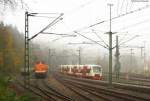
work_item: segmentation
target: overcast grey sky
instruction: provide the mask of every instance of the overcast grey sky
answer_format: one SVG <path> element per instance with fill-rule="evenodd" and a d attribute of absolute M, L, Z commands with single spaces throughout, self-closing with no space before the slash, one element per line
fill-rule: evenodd
<path fill-rule="evenodd" d="M 108 35 L 104 34 L 105 32 L 109 31 L 109 22 L 106 22 L 102 24 L 95 26 L 91 28 L 85 29 L 81 31 L 77 29 L 79 29 L 91 25 L 95 23 L 109 19 L 109 8 L 108 3 L 112 3 L 113 4 L 112 9 L 112 17 L 115 17 L 137 9 L 138 9 L 150 4 L 146 2 L 131 2 L 131 0 L 25 0 L 29 8 L 29 12 L 52 13 L 64 13 L 63 18 L 63 20 L 59 22 L 52 27 L 45 31 L 50 32 L 68 34 L 75 34 L 72 32 L 76 30 L 78 31 L 87 37 L 97 41 L 101 41 L 100 40 L 92 31 L 92 30 L 96 30 L 95 31 L 108 45 Z M 140 37 L 138 37 L 131 41 L 126 43 L 126 45 L 130 45 L 139 46 L 143 45 L 144 40 L 146 42 L 146 46 L 147 54 L 149 53 L 150 49 L 150 39 L 149 41 L 150 35 L 150 27 L 149 29 L 150 21 L 150 7 L 147 7 L 147 8 L 125 16 L 121 17 L 118 18 L 112 21 L 112 31 L 117 32 L 117 33 L 122 41 L 123 42 L 135 36 L 136 35 L 140 35 Z M 16 11 L 11 12 L 10 10 L 6 10 L 4 15 L 2 17 L 1 15 L 1 20 L 5 21 L 6 23 L 15 25 L 22 32 L 24 32 L 24 16 L 25 10 L 21 9 L 17 9 Z M 38 32 L 45 26 L 53 20 L 54 19 L 40 18 L 36 18 L 30 17 L 29 20 L 29 26 L 30 37 Z M 77 42 L 88 41 L 88 40 L 80 36 L 73 38 L 61 38 L 63 39 L 57 41 L 56 43 L 63 44 L 63 45 L 69 42 Z M 47 35 L 41 35 L 36 38 L 32 41 L 42 41 L 46 43 L 47 43 L 55 39 L 60 37 L 61 36 Z M 113 38 L 114 44 L 115 46 L 115 37 L 116 35 L 114 33 Z M 102 50 L 106 51 L 105 49 L 97 45 Z M 51 17 L 55 16 L 59 16 L 57 15 L 50 15 Z M 139 53 L 139 49 L 134 51 Z M 128 51 L 122 51 L 124 53 Z"/>

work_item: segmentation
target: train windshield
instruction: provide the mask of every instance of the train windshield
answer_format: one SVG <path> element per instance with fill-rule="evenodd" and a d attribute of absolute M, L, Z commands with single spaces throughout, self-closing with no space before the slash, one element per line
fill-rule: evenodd
<path fill-rule="evenodd" d="M 98 66 L 94 66 L 93 68 L 93 72 L 96 73 L 100 73 L 101 71 L 101 67 Z"/>

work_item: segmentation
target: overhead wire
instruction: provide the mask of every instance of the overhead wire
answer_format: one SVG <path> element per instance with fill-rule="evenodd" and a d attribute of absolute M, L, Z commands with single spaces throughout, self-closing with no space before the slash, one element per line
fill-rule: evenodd
<path fill-rule="evenodd" d="M 150 7 L 150 5 L 146 5 L 146 6 L 133 10 L 126 13 L 120 15 L 112 18 L 111 20 L 112 20 L 123 17 L 124 16 L 137 12 L 148 8 Z M 93 24 L 92 25 L 83 27 L 76 30 L 77 31 L 82 31 L 82 30 L 90 28 L 95 26 L 109 21 L 110 19 L 106 20 L 104 20 L 97 23 Z"/>
<path fill-rule="evenodd" d="M 95 41 L 88 38 L 83 35 L 79 34 L 78 32 L 83 30 L 86 29 L 90 28 L 95 26 L 106 22 L 110 20 L 105 20 L 91 25 L 89 26 L 83 27 L 74 31 L 76 33 L 77 31 L 77 34 L 88 39 L 92 41 Z M 126 13 L 120 15 L 112 18 L 112 20 L 122 17 L 126 15 L 134 13 L 145 9 L 150 7 L 150 5 L 146 5 L 146 6 L 136 9 L 132 11 L 127 12 L 126 10 Z M 105 46 L 102 47 L 107 48 Z"/>
<path fill-rule="evenodd" d="M 64 15 L 63 14 L 62 12 L 60 15 L 49 24 L 43 29 L 39 32 L 42 32 L 55 24 L 59 21 L 63 19 L 64 18 L 60 18 Z"/>
<path fill-rule="evenodd" d="M 136 38 L 137 37 L 139 37 L 139 35 L 136 35 L 131 38 L 121 43 L 119 43 L 119 46 L 124 44 Z M 115 46 L 111 48 L 113 49 L 117 46 L 115 45 Z"/>
<path fill-rule="evenodd" d="M 96 44 L 94 43 L 83 42 L 81 43 L 67 43 L 70 44 L 82 44 L 80 45 L 85 44 L 90 44 L 88 45 Z"/>
<path fill-rule="evenodd" d="M 52 42 L 54 42 L 61 39 L 67 37 L 71 37 L 69 36 L 63 36 L 58 38 L 57 38 L 51 41 Z"/>
<path fill-rule="evenodd" d="M 95 25 L 101 24 L 110 20 L 105 20 L 100 22 L 99 22 L 95 24 L 81 28 L 74 31 L 76 33 L 81 36 L 94 42 L 96 43 L 98 42 L 96 42 L 93 40 L 77 32 L 91 27 L 97 26 Z M 122 17 L 126 15 L 134 13 L 145 9 L 150 7 L 150 5 L 147 5 L 145 6 L 132 11 L 127 12 L 118 16 L 112 18 L 112 20 Z M 103 47 L 106 48 L 108 47 L 102 45 L 98 43 L 98 44 Z M 129 41 L 132 39 L 128 40 Z M 124 41 L 123 43 L 125 43 Z M 114 48 L 114 47 L 113 46 L 113 48 Z"/>
<path fill-rule="evenodd" d="M 119 40 L 119 44 L 120 43 L 124 40 L 127 35 L 128 34 L 124 34 L 124 36 Z"/>
<path fill-rule="evenodd" d="M 123 0 L 122 3 L 121 7 L 120 14 L 122 14 L 122 10 L 124 5 L 124 1 L 126 0 Z"/>
<path fill-rule="evenodd" d="M 103 43 L 108 47 L 110 46 L 97 34 L 93 29 L 92 31 Z"/>
<path fill-rule="evenodd" d="M 45 27 L 40 31 L 36 34 L 32 36 L 29 40 L 29 41 L 36 37 L 37 36 L 41 33 L 42 33 L 47 29 L 55 24 L 59 21 L 63 19 L 61 18 L 63 15 L 63 13 L 61 14 L 55 19 Z"/>
<path fill-rule="evenodd" d="M 119 46 L 124 44 L 132 40 L 137 37 L 139 36 L 137 35 L 136 35 L 131 38 L 121 43 L 119 43 Z"/>
<path fill-rule="evenodd" d="M 56 35 L 67 36 L 71 36 L 76 37 L 76 35 L 67 34 L 63 34 L 53 33 L 46 32 L 42 32 L 42 34 L 51 34 Z"/>
<path fill-rule="evenodd" d="M 55 17 L 44 16 L 34 16 L 32 17 L 36 17 L 47 18 L 57 18 Z"/>
<path fill-rule="evenodd" d="M 126 8 L 126 14 L 128 10 L 128 8 L 129 0 L 125 0 L 127 1 Z"/>
<path fill-rule="evenodd" d="M 117 5 L 117 16 L 119 12 L 119 10 L 120 0 L 118 0 Z"/>
<path fill-rule="evenodd" d="M 120 27 L 120 24 L 118 25 L 118 27 L 116 26 L 116 29 L 115 30 L 118 30 L 118 31 L 123 29 L 126 29 L 129 28 L 128 26 L 131 26 L 132 27 L 133 26 L 134 27 L 134 25 L 136 26 L 136 24 L 138 25 L 140 25 L 138 24 L 139 22 L 137 22 L 137 21 L 143 22 L 143 23 L 147 21 L 140 21 L 140 19 L 144 19 L 146 17 L 147 18 L 150 15 L 150 13 L 143 13 L 142 16 L 140 16 L 141 14 L 137 16 L 136 18 L 133 19 L 133 20 L 129 20 L 129 21 L 136 21 L 137 23 L 133 25 L 134 24 L 127 25 L 123 27 L 124 26 Z M 128 20 L 127 21 L 128 21 Z M 121 24 L 122 25 L 122 24 Z M 119 27 L 120 27 L 120 28 Z M 126 28 L 127 27 L 127 28 Z M 117 28 L 118 28 L 118 29 Z"/>
<path fill-rule="evenodd" d="M 143 23 L 146 23 L 150 21 L 150 19 L 146 19 L 146 20 L 138 22 L 139 23 L 132 24 L 128 26 L 118 29 L 118 31 L 124 30 L 132 27 L 135 27 Z"/>
<path fill-rule="evenodd" d="M 131 0 L 131 4 L 129 9 L 130 11 L 133 5 L 133 1 Z"/>
<path fill-rule="evenodd" d="M 97 0 L 91 0 L 78 6 L 70 10 L 65 12 L 65 15 L 68 15 L 74 13 L 78 10 L 80 10 L 80 9 L 85 7 L 89 5 L 95 1 Z"/>
<path fill-rule="evenodd" d="M 112 20 L 125 16 L 139 11 L 146 9 L 150 7 L 150 5 L 146 5 L 146 6 L 136 9 L 132 11 L 127 12 L 118 16 L 112 18 Z M 94 24 L 80 28 L 79 28 L 73 31 L 81 32 L 79 31 L 81 31 L 95 26 L 109 21 L 109 18 L 108 20 L 104 20 Z"/>
<path fill-rule="evenodd" d="M 60 15 L 62 13 L 37 13 L 39 14 L 43 14 L 50 15 L 54 14 L 55 15 Z"/>
<path fill-rule="evenodd" d="M 73 32 L 91 41 L 103 47 L 104 48 L 108 49 L 109 48 L 105 46 L 92 39 L 85 36 L 76 31 Z"/>

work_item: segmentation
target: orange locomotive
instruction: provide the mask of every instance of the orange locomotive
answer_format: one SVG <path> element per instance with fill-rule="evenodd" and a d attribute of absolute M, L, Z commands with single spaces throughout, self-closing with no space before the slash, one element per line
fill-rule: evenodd
<path fill-rule="evenodd" d="M 41 61 L 37 62 L 36 62 L 34 66 L 34 72 L 36 77 L 39 78 L 45 78 L 47 75 L 48 69 L 48 65 Z"/>

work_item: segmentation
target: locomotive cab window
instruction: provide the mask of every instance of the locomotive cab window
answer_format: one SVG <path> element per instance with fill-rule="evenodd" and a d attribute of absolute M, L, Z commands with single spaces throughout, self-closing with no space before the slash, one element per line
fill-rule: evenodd
<path fill-rule="evenodd" d="M 96 73 L 100 73 L 101 71 L 101 67 L 95 66 L 93 68 L 93 72 Z"/>

